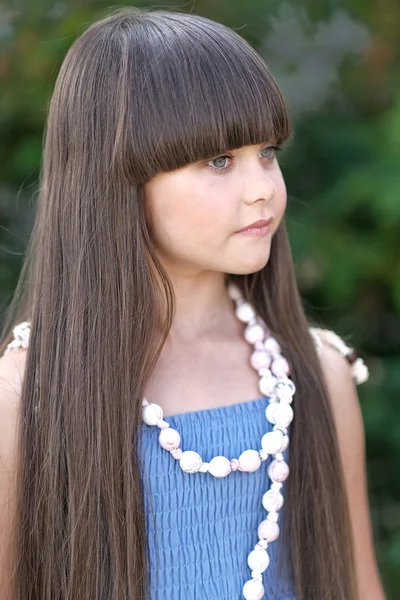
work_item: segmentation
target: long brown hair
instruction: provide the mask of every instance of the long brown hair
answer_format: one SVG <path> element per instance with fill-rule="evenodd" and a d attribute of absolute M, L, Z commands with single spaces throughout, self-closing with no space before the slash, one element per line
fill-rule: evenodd
<path fill-rule="evenodd" d="M 16 516 L 14 600 L 142 599 L 148 597 L 147 547 L 140 454 L 141 398 L 174 318 L 173 288 L 157 257 L 144 215 L 144 184 L 159 171 L 169 171 L 229 149 L 272 140 L 280 144 L 292 136 L 288 108 L 273 77 L 256 51 L 239 35 L 223 25 L 193 14 L 123 8 L 92 24 L 72 45 L 60 68 L 49 108 L 41 170 L 37 215 L 16 290 L 3 327 L 0 349 L 3 353 L 14 323 L 31 320 L 31 332 L 22 391 Z M 356 598 L 349 518 L 335 429 L 324 380 L 296 283 L 285 221 L 274 234 L 269 263 L 256 274 L 231 276 L 277 337 L 289 361 L 297 389 L 290 447 L 290 476 L 287 483 L 283 539 L 287 541 L 299 600 L 352 600 Z M 40 419 L 34 410 L 39 402 Z"/>

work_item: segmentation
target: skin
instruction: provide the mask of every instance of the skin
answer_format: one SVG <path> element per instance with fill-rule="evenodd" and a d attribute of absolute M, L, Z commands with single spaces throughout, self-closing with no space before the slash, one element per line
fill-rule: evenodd
<path fill-rule="evenodd" d="M 269 260 L 271 239 L 284 214 L 287 200 L 285 182 L 270 142 L 259 145 L 246 146 L 214 158 L 193 163 L 172 172 L 157 174 L 145 187 L 147 219 L 156 243 L 158 256 L 166 269 L 174 287 L 177 303 L 177 310 L 171 335 L 178 338 L 197 338 L 202 331 L 218 324 L 228 309 L 232 316 L 231 302 L 224 288 L 224 273 L 251 273 L 262 269 Z M 234 232 L 262 218 L 267 218 L 274 216 L 271 226 L 271 235 L 264 237 L 251 237 L 238 235 Z"/>
<path fill-rule="evenodd" d="M 228 404 L 256 396 L 257 375 L 245 370 L 246 346 L 241 325 L 234 314 L 233 305 L 224 287 L 224 273 L 250 273 L 262 269 L 269 260 L 271 240 L 283 217 L 287 200 L 285 183 L 271 143 L 245 146 L 206 161 L 199 161 L 172 172 L 159 174 L 145 186 L 147 219 L 155 241 L 158 255 L 173 284 L 176 298 L 176 312 L 174 321 L 154 375 L 146 391 L 146 396 L 163 406 L 165 415 L 221 405 L 221 398 L 227 398 Z M 357 393 L 347 361 L 332 348 L 324 346 L 321 361 L 335 420 L 350 507 L 360 600 L 385 600 L 374 551 L 366 484 L 364 428 Z M 237 236 L 234 232 L 259 219 L 274 216 L 271 235 L 264 237 Z M 247 373 L 240 379 L 240 396 L 232 397 L 232 389 L 239 384 L 231 380 L 238 372 Z M 227 347 L 232 349 L 228 360 L 232 361 L 229 377 L 225 377 Z M 170 398 L 185 397 L 186 406 L 171 403 Z M 208 396 L 194 390 L 207 388 Z M 189 401 L 183 392 L 192 389 Z M 221 379 L 225 380 L 226 389 L 221 391 Z M 221 354 L 225 359 L 217 363 Z"/>

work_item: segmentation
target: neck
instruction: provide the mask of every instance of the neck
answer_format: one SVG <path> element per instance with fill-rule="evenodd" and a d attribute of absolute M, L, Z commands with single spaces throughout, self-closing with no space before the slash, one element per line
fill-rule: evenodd
<path fill-rule="evenodd" d="M 229 296 L 225 283 L 225 276 L 223 272 L 205 271 L 194 273 L 179 273 L 175 271 L 168 273 L 174 289 L 176 306 L 174 318 L 169 334 L 170 342 L 183 343 L 198 340 L 211 334 L 215 335 L 228 336 L 237 330 L 239 324 L 235 315 L 234 306 Z"/>

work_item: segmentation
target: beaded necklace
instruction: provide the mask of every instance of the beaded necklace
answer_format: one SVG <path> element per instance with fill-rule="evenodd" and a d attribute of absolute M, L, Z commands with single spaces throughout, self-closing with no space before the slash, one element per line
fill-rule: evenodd
<path fill-rule="evenodd" d="M 215 477 L 224 478 L 234 471 L 255 472 L 270 454 L 274 457 L 268 468 L 268 474 L 271 480 L 270 489 L 262 496 L 262 503 L 267 512 L 267 517 L 258 526 L 258 541 L 248 556 L 247 561 L 252 577 L 243 585 L 243 595 L 246 600 L 260 600 L 264 594 L 262 575 L 269 565 L 268 545 L 279 537 L 278 513 L 284 501 L 281 489 L 289 473 L 289 468 L 282 453 L 289 445 L 288 429 L 294 414 L 291 406 L 296 387 L 288 377 L 290 371 L 288 362 L 282 355 L 278 342 L 270 333 L 249 303 L 245 302 L 238 287 L 230 284 L 227 291 L 235 304 L 235 313 L 238 319 L 246 324 L 244 334 L 245 340 L 255 347 L 250 360 L 252 367 L 257 370 L 260 376 L 259 387 L 261 393 L 269 397 L 269 403 L 265 412 L 267 420 L 274 425 L 273 430 L 266 433 L 261 440 L 260 450 L 247 449 L 237 458 L 229 459 L 223 456 L 216 456 L 209 462 L 204 462 L 199 454 L 192 450 L 183 451 L 180 447 L 180 434 L 163 419 L 163 410 L 158 404 L 148 402 L 144 397 L 142 404 L 142 421 L 149 426 L 160 427 L 159 444 L 178 461 L 182 470 L 187 473 L 207 472 Z"/>
<path fill-rule="evenodd" d="M 216 456 L 206 463 L 196 451 L 180 449 L 180 434 L 163 419 L 163 411 L 160 406 L 144 398 L 142 402 L 142 420 L 148 426 L 156 426 L 160 428 L 159 441 L 162 448 L 168 451 L 179 463 L 181 470 L 189 474 L 200 473 L 209 473 L 216 478 L 224 478 L 234 471 L 247 472 L 255 472 L 269 456 L 274 457 L 267 469 L 271 484 L 260 500 L 267 513 L 266 517 L 257 527 L 258 540 L 248 555 L 247 563 L 251 571 L 251 578 L 245 582 L 242 591 L 245 600 L 260 600 L 264 597 L 263 574 L 269 565 L 268 545 L 279 537 L 278 514 L 283 505 L 284 500 L 281 490 L 289 474 L 289 467 L 284 460 L 283 453 L 289 446 L 288 428 L 294 417 L 292 406 L 296 386 L 289 377 L 290 369 L 288 362 L 282 355 L 280 345 L 251 305 L 245 301 L 239 288 L 231 282 L 228 286 L 229 297 L 235 302 L 235 314 L 240 321 L 246 324 L 244 335 L 246 341 L 254 347 L 250 360 L 251 364 L 260 376 L 259 389 L 270 400 L 265 412 L 266 419 L 273 425 L 272 431 L 266 432 L 260 440 L 260 450 L 248 449 L 242 452 L 238 458 L 229 459 L 223 456 Z M 363 360 L 333 332 L 316 328 L 310 328 L 310 332 L 314 340 L 317 352 L 321 351 L 323 341 L 337 349 L 351 364 L 353 377 L 357 383 L 362 383 L 368 379 L 369 374 Z M 6 347 L 5 354 L 15 347 L 28 348 L 31 325 L 29 321 L 24 321 L 13 328 L 14 340 Z M 34 408 L 38 413 L 39 404 Z"/>

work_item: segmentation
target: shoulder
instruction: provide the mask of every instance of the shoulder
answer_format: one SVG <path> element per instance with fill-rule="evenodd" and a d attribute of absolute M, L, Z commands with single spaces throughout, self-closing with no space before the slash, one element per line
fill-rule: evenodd
<path fill-rule="evenodd" d="M 317 351 L 321 357 L 322 366 L 328 369 L 328 373 L 335 369 L 341 369 L 344 377 L 349 374 L 353 379 L 356 384 L 363 384 L 369 377 L 369 371 L 362 358 L 358 356 L 354 349 L 347 345 L 341 337 L 331 330 L 316 328 L 310 328 L 310 332 L 314 340 Z"/>
<path fill-rule="evenodd" d="M 26 360 L 27 351 L 23 348 L 14 347 L 0 357 L 0 533 L 0 594 L 1 598 L 10 596 L 9 586 L 12 569 L 10 544 L 12 543 L 16 500 L 16 486 L 18 447 L 18 436 L 20 409 L 20 400 Z"/>
<path fill-rule="evenodd" d="M 13 339 L 7 346 L 4 352 L 0 357 L 0 409 L 2 412 L 10 410 L 18 405 L 21 394 L 23 380 L 25 372 L 27 349 L 29 344 L 30 326 L 30 322 L 26 321 L 16 325 L 13 329 Z"/>
<path fill-rule="evenodd" d="M 369 507 L 366 473 L 365 438 L 363 419 L 356 385 L 364 382 L 368 379 L 369 373 L 364 361 L 334 333 L 325 331 L 319 337 L 319 350 L 320 360 L 334 419 L 348 500 L 354 545 L 356 574 L 360 597 L 366 600 L 384 600 L 385 596 L 381 582 L 375 554 Z"/>
<path fill-rule="evenodd" d="M 314 328 L 311 332 L 315 341 L 332 411 L 341 455 L 345 472 L 354 474 L 354 471 L 359 469 L 364 451 L 365 437 L 363 418 L 356 385 L 366 382 L 369 377 L 369 371 L 362 358 L 333 331 Z"/>
<path fill-rule="evenodd" d="M 357 495 L 361 496 L 362 492 L 356 490 L 364 487 L 365 457 L 365 433 L 362 413 L 357 390 L 357 383 L 361 383 L 367 380 L 369 375 L 368 369 L 361 358 L 356 358 L 353 349 L 349 348 L 342 339 L 333 332 L 319 333 L 321 343 L 318 350 L 322 370 L 332 411 L 344 473 L 350 499 Z M 355 362 L 351 363 L 346 356 L 352 356 L 352 360 L 359 360 L 359 369 L 354 369 Z"/>
<path fill-rule="evenodd" d="M 314 328 L 311 332 L 315 339 L 322 369 L 334 417 L 340 444 L 342 451 L 349 452 L 356 450 L 355 446 L 360 443 L 363 436 L 363 423 L 359 400 L 356 386 L 368 380 L 369 372 L 362 358 L 333 331 Z"/>
<path fill-rule="evenodd" d="M 24 376 L 27 351 L 21 348 L 14 348 L 0 357 L 0 463 L 1 477 L 4 476 L 5 471 L 12 470 L 14 453 L 14 448 L 18 419 L 22 386 Z"/>
<path fill-rule="evenodd" d="M 21 393 L 25 370 L 27 351 L 22 345 L 13 344 L 18 337 L 14 337 L 14 342 L 8 345 L 7 349 L 4 354 L 0 357 L 0 486 L 3 488 L 6 484 L 10 475 L 14 470 L 14 464 L 16 453 L 15 445 L 19 414 Z"/>

